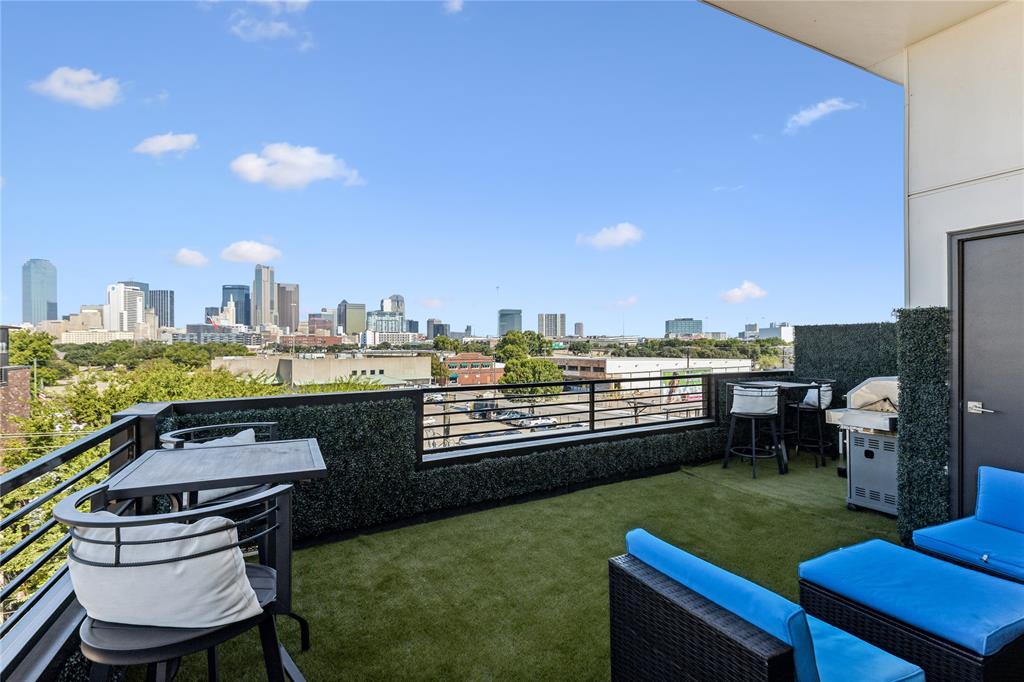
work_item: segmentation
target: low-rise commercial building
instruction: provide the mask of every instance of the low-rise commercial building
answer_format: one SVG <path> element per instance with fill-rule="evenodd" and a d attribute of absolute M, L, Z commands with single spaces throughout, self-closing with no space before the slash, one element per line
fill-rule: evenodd
<path fill-rule="evenodd" d="M 237 376 L 263 376 L 274 383 L 295 385 L 322 384 L 355 378 L 373 380 L 386 384 L 428 384 L 431 379 L 431 363 L 429 355 L 412 353 L 386 354 L 339 353 L 331 357 L 315 358 L 297 358 L 280 355 L 271 355 L 215 358 L 212 362 L 212 368 L 224 368 Z"/>
<path fill-rule="evenodd" d="M 114 341 L 131 341 L 135 340 L 135 333 L 131 331 L 113 331 L 102 329 L 92 329 L 90 330 L 71 330 L 61 333 L 60 338 L 60 342 L 64 344 L 76 344 L 95 343 L 99 344 L 108 343 Z"/>
<path fill-rule="evenodd" d="M 471 352 L 472 353 L 461 353 L 447 357 L 444 361 L 448 372 L 448 383 L 462 385 L 486 385 L 499 383 L 504 374 L 504 364 L 495 362 L 493 357 Z"/>

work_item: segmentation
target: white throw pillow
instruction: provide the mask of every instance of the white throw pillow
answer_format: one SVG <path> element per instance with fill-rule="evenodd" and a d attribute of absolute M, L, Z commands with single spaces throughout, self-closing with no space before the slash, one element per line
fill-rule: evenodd
<path fill-rule="evenodd" d="M 220 438 L 202 443 L 194 443 L 188 442 L 184 443 L 184 448 L 194 448 L 242 444 L 251 444 L 256 443 L 256 436 L 253 428 L 249 428 L 233 436 Z M 199 490 L 197 496 L 199 505 L 232 494 L 250 489 L 254 486 L 233 487 L 204 490 Z"/>
<path fill-rule="evenodd" d="M 819 389 L 812 388 L 808 390 L 802 402 L 805 406 L 819 408 Z M 820 407 L 823 409 L 830 406 L 832 399 L 832 387 L 829 385 L 824 385 L 820 387 L 821 394 Z"/>
<path fill-rule="evenodd" d="M 239 548 L 233 547 L 199 557 L 155 565 L 104 567 L 92 566 L 69 558 L 68 562 L 71 578 L 78 600 L 90 616 L 101 621 L 138 625 L 192 628 L 214 627 L 247 619 L 263 612 L 246 576 L 243 555 Z M 128 563 L 177 558 L 237 543 L 237 532 L 230 520 L 222 517 L 207 517 L 192 524 L 166 523 L 121 529 L 121 540 L 167 540 L 163 542 L 120 546 L 120 562 Z M 110 564 L 114 562 L 115 547 L 74 539 L 73 552 L 82 559 Z M 76 534 L 93 540 L 114 541 L 115 529 L 76 528 Z M 108 512 L 96 512 L 99 517 L 118 518 Z M 207 534 L 185 539 L 175 539 L 213 530 Z"/>
<path fill-rule="evenodd" d="M 769 415 L 775 415 L 778 411 L 778 395 L 758 388 L 738 386 L 734 388 L 731 413 L 738 414 Z"/>

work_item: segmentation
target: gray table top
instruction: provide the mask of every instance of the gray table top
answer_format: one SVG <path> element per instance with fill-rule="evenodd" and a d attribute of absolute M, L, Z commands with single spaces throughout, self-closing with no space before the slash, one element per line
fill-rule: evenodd
<path fill-rule="evenodd" d="M 735 384 L 771 387 L 776 387 L 787 390 L 792 389 L 803 389 L 816 388 L 817 384 L 808 382 L 794 381 L 770 380 L 755 380 L 751 381 L 745 381 L 735 382 Z"/>
<path fill-rule="evenodd" d="M 107 481 L 107 492 L 122 497 L 140 497 L 239 486 L 282 483 L 326 477 L 326 466 L 315 438 L 259 442 L 251 444 L 151 450 L 146 452 Z"/>

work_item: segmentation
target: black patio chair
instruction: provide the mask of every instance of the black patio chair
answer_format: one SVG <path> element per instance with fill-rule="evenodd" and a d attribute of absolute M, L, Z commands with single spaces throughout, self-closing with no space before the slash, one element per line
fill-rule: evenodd
<path fill-rule="evenodd" d="M 762 459 L 776 459 L 780 475 L 786 473 L 788 467 L 784 448 L 780 442 L 776 423 L 779 413 L 779 388 L 775 386 L 768 387 L 759 385 L 737 383 L 728 385 L 730 422 L 725 453 L 723 458 L 722 467 L 727 468 L 732 457 L 751 460 L 753 478 L 757 478 L 757 460 Z M 738 421 L 750 421 L 750 444 L 734 446 L 734 438 Z M 761 426 L 766 426 L 771 439 L 771 447 L 758 446 L 758 435 Z"/>
<path fill-rule="evenodd" d="M 76 592 L 87 611 L 128 614 L 131 623 L 111 622 L 88 615 L 80 627 L 81 651 L 92 664 L 89 678 L 94 682 L 107 681 L 113 667 L 147 665 L 147 680 L 158 682 L 172 679 L 183 656 L 206 651 L 210 680 L 219 679 L 216 646 L 258 627 L 267 674 L 270 682 L 284 681 L 286 673 L 293 680 L 304 679 L 289 657 L 283 656 L 274 618 L 279 613 L 289 615 L 277 599 L 289 579 L 263 560 L 275 554 L 274 546 L 260 551 L 258 562 L 244 562 L 244 577 L 236 574 L 233 579 L 247 581 L 255 595 L 257 609 L 240 584 L 217 584 L 218 594 L 234 591 L 249 598 L 237 621 L 191 627 L 177 621 L 183 617 L 174 598 L 183 591 L 181 566 L 224 552 L 237 553 L 225 562 L 241 562 L 241 546 L 274 545 L 283 496 L 290 495 L 292 485 L 278 485 L 234 501 L 177 512 L 139 516 L 82 512 L 77 507 L 89 503 L 94 510 L 104 510 L 115 501 L 107 500 L 105 485 L 100 484 L 65 498 L 54 508 L 53 517 L 71 529 L 72 542 L 68 562 Z M 163 539 L 137 539 L 144 528 L 157 535 L 171 527 L 174 534 Z M 140 579 L 146 580 L 147 593 L 117 587 L 139 584 Z M 178 564 L 168 572 L 140 571 L 167 564 Z M 166 595 L 167 610 L 174 614 L 161 618 L 161 595 Z M 209 521 L 194 532 L 187 530 L 203 519 Z M 150 584 L 161 574 L 167 584 Z M 191 553 L 177 555 L 183 544 Z M 118 507 L 132 509 L 132 505 L 123 503 Z M 158 559 L 134 560 L 155 555 Z M 202 570 L 209 564 L 200 564 L 195 570 Z M 234 521 L 228 516 L 245 517 Z"/>
<path fill-rule="evenodd" d="M 834 397 L 834 388 L 835 380 L 829 379 L 810 379 L 809 383 L 815 384 L 816 388 L 809 388 L 801 400 L 789 402 L 786 407 L 795 411 L 795 426 L 796 450 L 810 450 L 814 455 L 816 468 L 827 465 L 826 455 L 833 444 L 826 435 L 825 428 L 825 410 L 829 408 Z M 813 419 L 816 429 L 816 437 L 811 437 L 804 433 L 803 426 L 807 419 Z M 838 454 L 833 452 L 832 459 L 836 459 Z"/>

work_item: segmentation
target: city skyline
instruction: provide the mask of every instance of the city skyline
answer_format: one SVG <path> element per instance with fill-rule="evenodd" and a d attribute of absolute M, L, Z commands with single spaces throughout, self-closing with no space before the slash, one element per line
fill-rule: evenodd
<path fill-rule="evenodd" d="M 287 40 L 238 40 L 226 7 L 171 3 L 123 3 L 100 15 L 83 5 L 16 2 L 5 9 L 1 95 L 5 103 L 2 321 L 17 322 L 18 265 L 31 257 L 48 258 L 62 271 L 57 305 L 61 315 L 77 310 L 79 292 L 98 292 L 117 279 L 144 280 L 175 292 L 179 325 L 216 303 L 223 283 L 250 282 L 255 262 L 275 266 L 280 279 L 302 285 L 301 317 L 344 299 L 372 303 L 396 291 L 405 292 L 407 318 L 437 317 L 493 335 L 497 308 L 520 308 L 528 317 L 552 309 L 586 322 L 590 334 L 657 333 L 667 319 L 679 314 L 704 320 L 706 329 L 735 331 L 751 320 L 789 319 L 799 323 L 884 320 L 903 300 L 895 272 L 902 272 L 902 96 L 898 87 L 698 5 L 685 3 L 467 3 L 461 12 L 446 15 L 439 3 L 312 3 L 287 18 L 321 35 L 306 50 Z M 824 261 L 836 282 L 856 274 L 858 287 L 837 287 L 828 297 L 808 297 L 809 268 Z M 56 89 L 70 70 L 115 93 L 106 99 Z"/>

